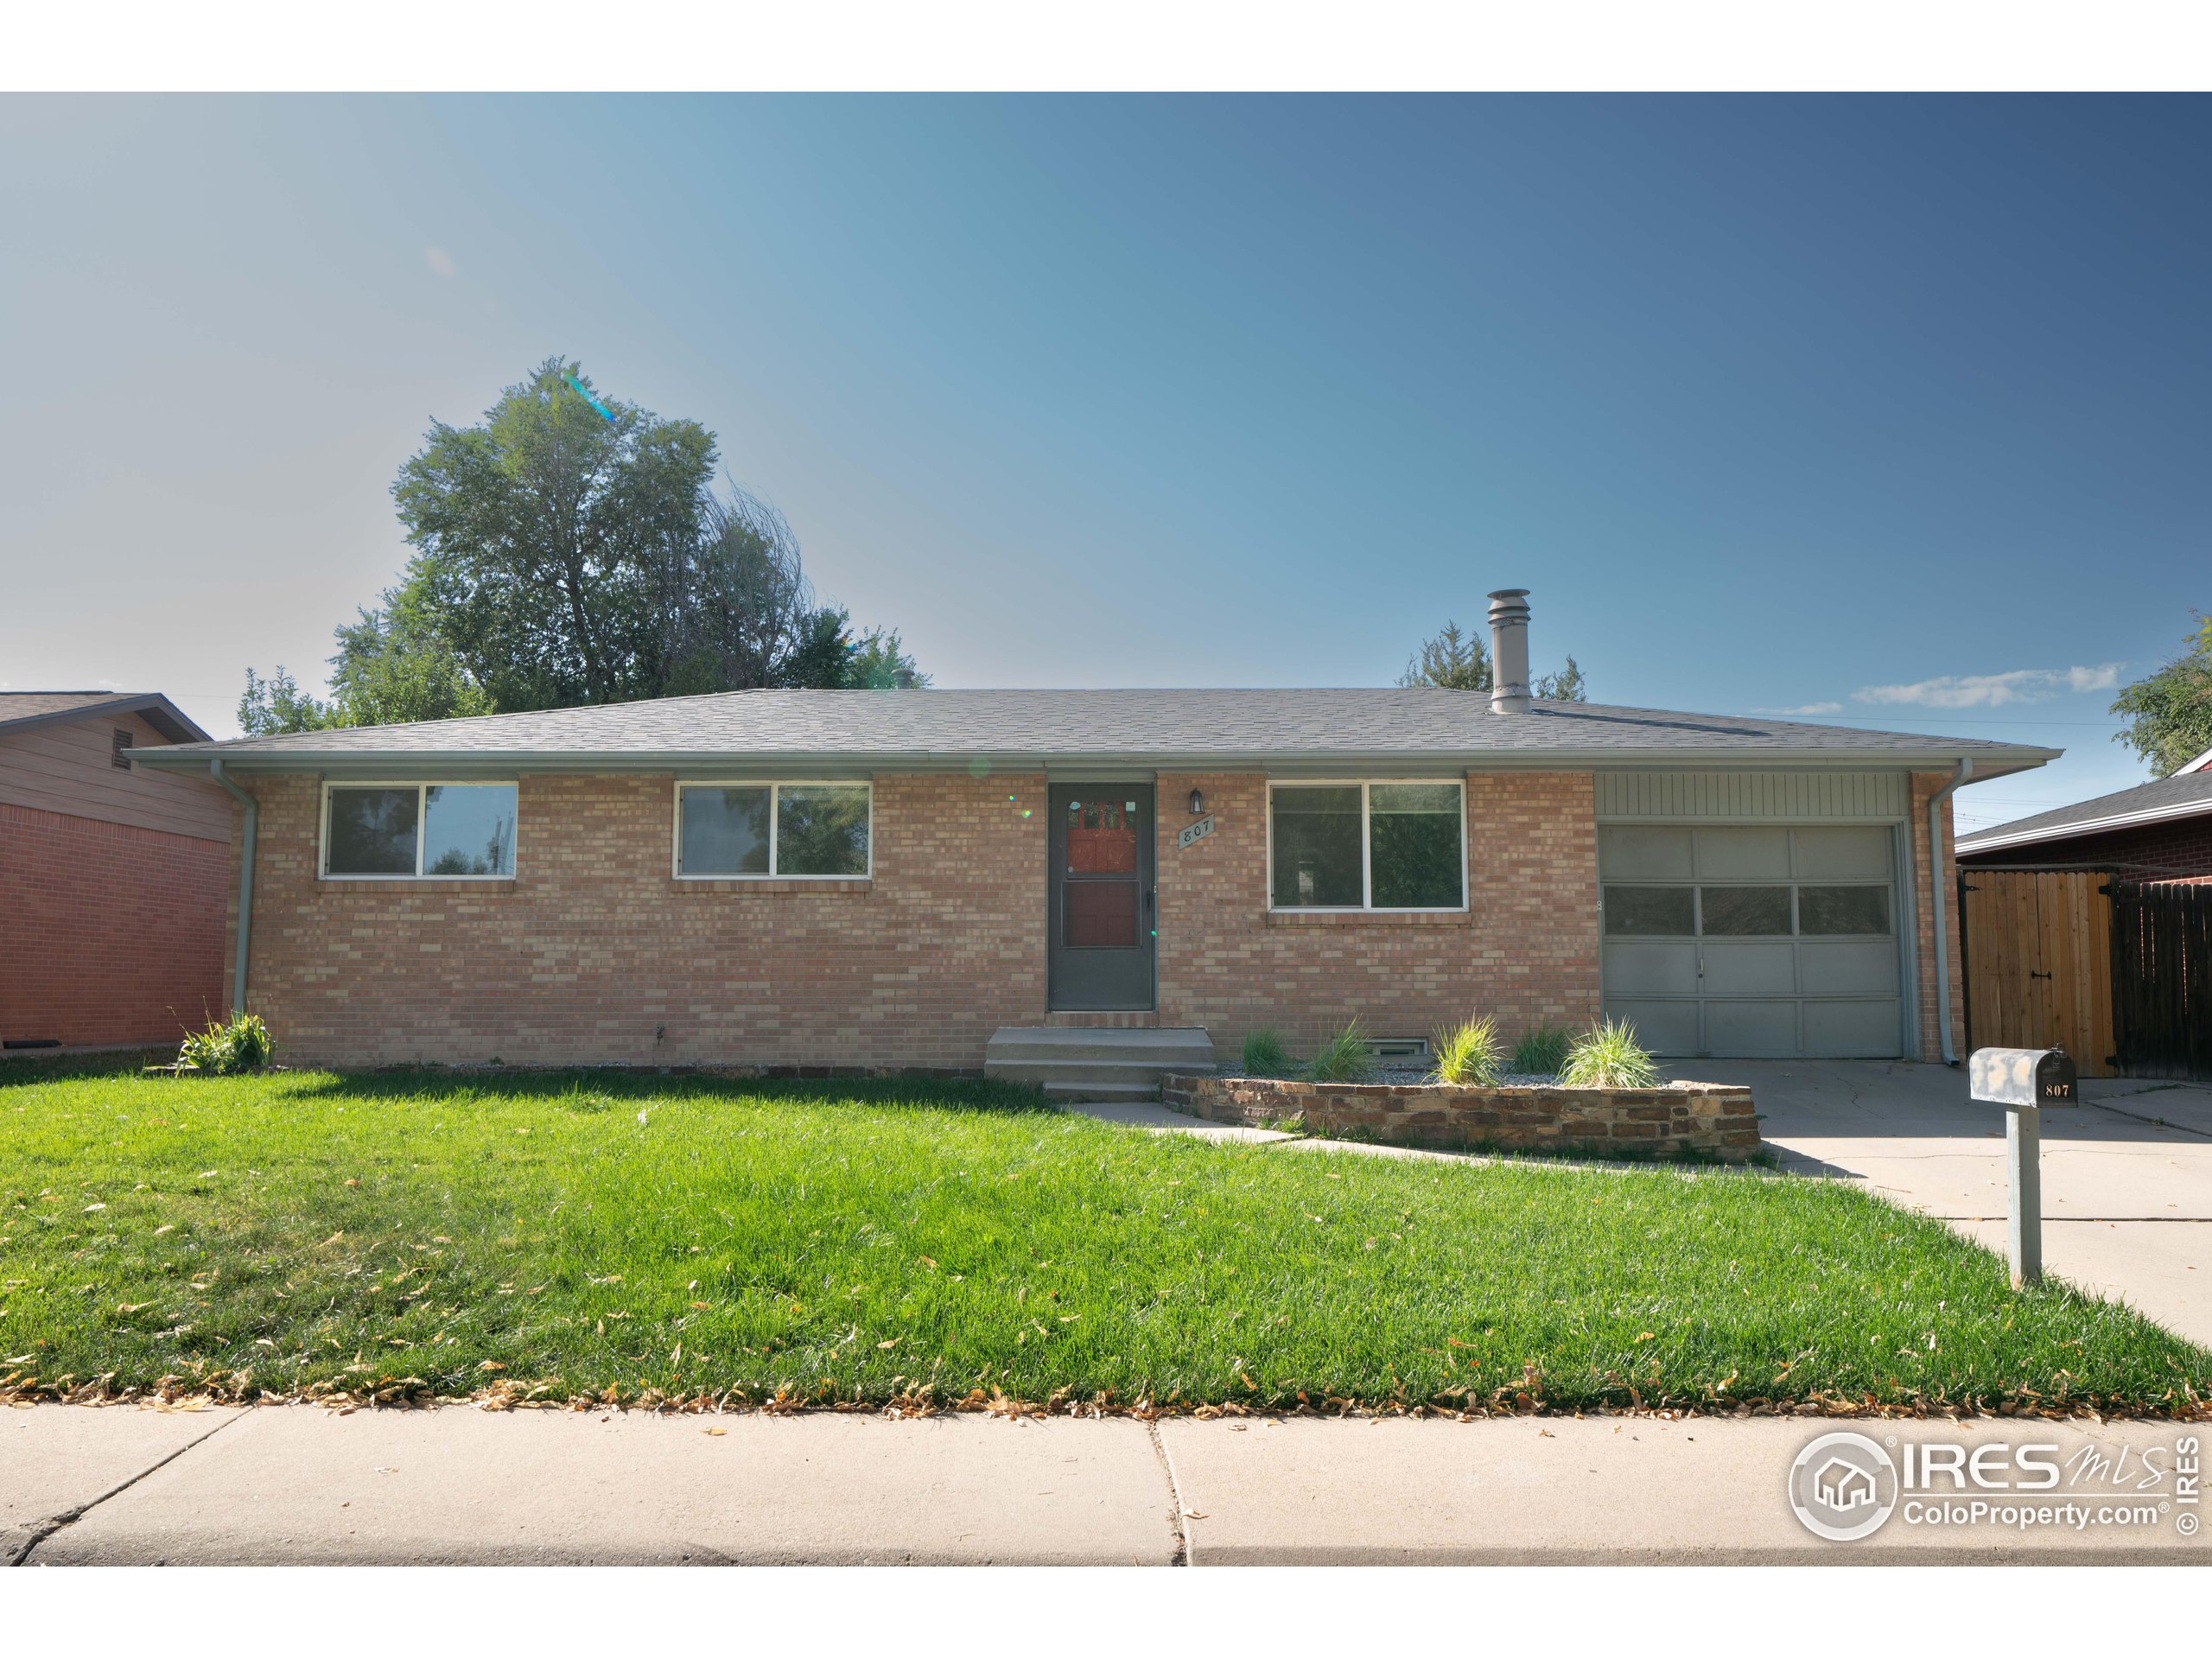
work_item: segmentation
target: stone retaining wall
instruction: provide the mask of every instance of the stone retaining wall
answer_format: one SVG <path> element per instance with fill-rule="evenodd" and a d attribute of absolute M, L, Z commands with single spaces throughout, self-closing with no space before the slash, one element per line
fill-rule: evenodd
<path fill-rule="evenodd" d="M 1473 1144 L 1524 1149 L 1573 1150 L 1675 1155 L 1694 1152 L 1733 1161 L 1752 1157 L 1761 1146 L 1751 1090 L 1745 1087 L 1688 1082 L 1662 1088 L 1616 1090 L 1527 1087 L 1472 1088 L 1443 1084 L 1320 1084 L 1170 1073 L 1161 1082 L 1164 1104 L 1211 1121 L 1258 1127 L 1296 1116 L 1317 1134 L 1360 1134 L 1391 1144 L 1457 1147 Z"/>

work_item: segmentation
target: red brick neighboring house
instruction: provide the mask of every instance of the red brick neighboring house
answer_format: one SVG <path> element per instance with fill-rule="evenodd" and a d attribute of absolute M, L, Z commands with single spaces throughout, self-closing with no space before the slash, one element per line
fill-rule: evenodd
<path fill-rule="evenodd" d="M 1948 788 L 2045 763 L 2054 752 L 2001 743 L 1529 699 L 1509 593 L 1498 660 L 1521 667 L 1494 696 L 1433 690 L 760 691 L 177 747 L 141 757 L 167 772 L 223 771 L 254 798 L 246 1000 L 294 1059 L 355 1064 L 411 1061 L 977 1069 L 1003 1028 L 1201 1027 L 1224 1054 L 1262 1025 L 1305 1051 L 1353 1015 L 1377 1039 L 1420 1040 L 1445 1021 L 1493 1014 L 1505 1032 L 1625 1017 L 1669 1054 L 1940 1056 L 1959 1017 Z"/>
<path fill-rule="evenodd" d="M 235 810 L 225 793 L 207 780 L 206 763 L 184 773 L 153 773 L 133 766 L 135 757 L 178 743 L 205 743 L 208 735 L 159 694 L 0 691 L 0 1041 L 9 1048 L 167 1041 L 226 1006 L 223 977 L 225 895 L 237 868 L 228 852 Z"/>
<path fill-rule="evenodd" d="M 2171 776 L 2130 789 L 1991 828 L 1960 839 L 1959 861 L 1968 868 L 2094 868 L 2139 881 L 2212 881 L 2212 756 L 2204 756 Z"/>

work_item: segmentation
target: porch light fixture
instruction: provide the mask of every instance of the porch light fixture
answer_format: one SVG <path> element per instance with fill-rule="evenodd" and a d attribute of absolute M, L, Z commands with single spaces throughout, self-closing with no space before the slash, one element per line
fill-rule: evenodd
<path fill-rule="evenodd" d="M 1194 817 L 1202 816 L 1205 810 L 1204 797 L 1201 790 L 1193 787 L 1189 796 L 1188 807 L 1190 814 Z"/>

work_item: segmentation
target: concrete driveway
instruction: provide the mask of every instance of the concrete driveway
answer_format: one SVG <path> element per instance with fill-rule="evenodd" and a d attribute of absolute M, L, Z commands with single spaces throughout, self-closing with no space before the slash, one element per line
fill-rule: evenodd
<path fill-rule="evenodd" d="M 2084 1080 L 2084 1105 L 2042 1114 L 2045 1269 L 2098 1294 L 2128 1302 L 2177 1332 L 2212 1348 L 2212 1087 L 2129 1079 Z M 1965 1071 L 1911 1063 L 1700 1061 L 1670 1068 L 1678 1077 L 1749 1084 L 1763 1118 L 1762 1133 L 1788 1169 L 1859 1182 L 1892 1201 L 1946 1220 L 1961 1232 L 2002 1252 L 2005 1243 L 2003 1110 L 1969 1101 Z"/>

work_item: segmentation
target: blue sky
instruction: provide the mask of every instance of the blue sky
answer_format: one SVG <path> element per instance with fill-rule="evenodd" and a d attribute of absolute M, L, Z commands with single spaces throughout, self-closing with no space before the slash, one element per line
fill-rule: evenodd
<path fill-rule="evenodd" d="M 1529 587 L 1537 667 L 1575 652 L 1599 700 L 2021 738 L 2073 751 L 2057 767 L 1964 797 L 1961 820 L 1986 823 L 2140 780 L 2141 766 L 2109 739 L 2111 687 L 2171 656 L 2212 593 L 2212 105 L 2166 98 L 568 99 L 0 99 L 0 325 L 10 394 L 0 411 L 0 684 L 159 689 L 226 734 L 247 664 L 321 677 L 331 632 L 404 563 L 387 486 L 433 416 L 466 423 L 550 353 L 579 358 L 603 391 L 714 428 L 731 476 L 785 510 L 823 594 L 902 632 L 941 685 L 1386 683 L 1445 618 L 1478 624 L 1490 588 Z"/>

